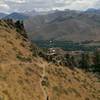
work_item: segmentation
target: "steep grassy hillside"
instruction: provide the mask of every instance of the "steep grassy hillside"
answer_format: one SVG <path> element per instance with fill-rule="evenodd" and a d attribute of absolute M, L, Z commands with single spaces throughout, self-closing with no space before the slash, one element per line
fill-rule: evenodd
<path fill-rule="evenodd" d="M 31 46 L 29 42 L 27 42 L 27 39 L 26 39 L 18 33 L 16 32 L 15 28 L 12 28 L 12 29 L 11 29 L 4 21 L 0 22 L 0 100 L 40 100 L 41 97 L 41 100 L 44 100 L 44 98 L 42 90 L 40 85 L 40 81 L 42 72 L 42 64 L 41 60 L 37 59 L 32 56 L 31 47 L 29 46 Z"/>
<path fill-rule="evenodd" d="M 34 44 L 32 48 L 32 45 L 28 42 L 27 38 L 23 37 L 20 33 L 17 32 L 15 27 L 11 25 L 4 21 L 0 21 L 0 100 L 100 100 L 100 80 L 94 77 L 92 74 L 84 72 L 84 71 L 76 69 L 73 70 L 68 67 L 60 66 L 55 65 L 51 63 L 49 63 L 42 58 L 38 57 L 33 56 L 36 52 L 36 48 Z"/>
<path fill-rule="evenodd" d="M 48 86 L 46 86 L 47 92 L 48 90 L 47 94 L 50 96 L 50 100 L 99 100 L 100 98 L 100 85 L 99 81 L 94 78 L 92 74 L 86 73 L 82 71 L 77 69 L 73 70 L 71 70 L 68 68 L 58 67 L 57 69 L 57 67 L 53 65 L 46 67 L 46 75 L 48 78 Z"/>

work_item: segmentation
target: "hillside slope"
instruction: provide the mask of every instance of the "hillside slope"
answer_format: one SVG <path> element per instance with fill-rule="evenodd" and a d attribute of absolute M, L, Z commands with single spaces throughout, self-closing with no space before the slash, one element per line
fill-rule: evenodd
<path fill-rule="evenodd" d="M 37 60 L 37 59 L 32 57 L 32 52 L 29 50 L 31 49 L 30 46 L 31 46 L 24 37 L 17 33 L 15 29 L 10 29 L 8 25 L 3 21 L 1 23 L 0 21 L 1 26 L 0 24 L 0 100 L 33 100 L 41 100 L 39 99 L 44 100 L 43 93 L 40 86 L 40 80 L 42 72 L 42 67 L 41 61 Z"/>
<path fill-rule="evenodd" d="M 42 58 L 33 56 L 36 48 L 34 44 L 33 46 L 34 48 L 32 53 L 32 46 L 28 41 L 28 40 L 21 35 L 22 34 L 16 32 L 16 28 L 7 24 L 5 21 L 0 21 L 0 100 L 100 100 L 100 83 L 98 79 L 96 78 L 91 74 L 78 69 L 73 70 L 68 67 L 54 65 L 53 63 L 49 63 Z"/>

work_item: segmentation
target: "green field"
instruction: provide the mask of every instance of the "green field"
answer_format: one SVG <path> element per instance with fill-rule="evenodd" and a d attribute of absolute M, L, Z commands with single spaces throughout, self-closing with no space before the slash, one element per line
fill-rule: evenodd
<path fill-rule="evenodd" d="M 50 41 L 52 42 L 48 41 L 31 41 L 34 43 L 35 42 L 39 47 L 44 48 L 57 47 L 64 49 L 66 51 L 75 51 L 79 50 L 86 51 L 94 51 L 98 48 L 100 48 L 100 43 L 97 43 L 97 46 L 95 42 L 95 46 L 94 43 L 78 43 L 77 41 L 77 43 L 70 41 Z M 91 45 L 90 46 L 90 44 L 91 44 Z M 92 44 L 93 44 L 93 45 L 92 46 Z"/>

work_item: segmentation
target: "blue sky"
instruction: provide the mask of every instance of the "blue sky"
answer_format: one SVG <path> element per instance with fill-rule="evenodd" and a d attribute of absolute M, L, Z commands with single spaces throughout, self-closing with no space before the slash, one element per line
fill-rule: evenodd
<path fill-rule="evenodd" d="M 35 9 L 36 10 L 42 11 L 45 10 L 49 10 L 62 9 L 60 10 L 67 9 L 81 10 L 85 10 L 89 8 L 100 8 L 100 0 L 0 0 L 0 12 L 4 12 L 8 13 L 15 12 L 19 12 L 30 11 Z"/>

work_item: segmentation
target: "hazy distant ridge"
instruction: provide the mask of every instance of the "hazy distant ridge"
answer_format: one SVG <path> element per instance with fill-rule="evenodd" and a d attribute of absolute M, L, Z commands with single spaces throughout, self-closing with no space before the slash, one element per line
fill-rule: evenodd
<path fill-rule="evenodd" d="M 83 12 L 83 11 L 66 10 L 64 11 L 56 11 L 53 13 L 52 13 L 45 15 L 40 15 L 29 19 L 25 22 L 25 26 L 28 33 L 30 33 L 29 36 L 32 37 L 33 40 L 40 40 L 38 39 L 44 40 L 48 40 L 52 39 L 57 40 L 72 40 L 76 41 L 85 40 L 100 40 L 99 33 L 100 35 L 100 13 L 98 13 L 100 10 L 99 10 L 96 12 L 95 8 L 93 11 L 88 9 L 88 10 Z M 91 12 L 93 13 L 90 13 Z"/>

